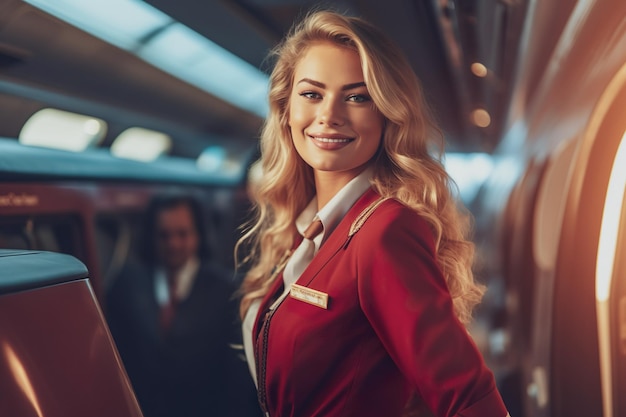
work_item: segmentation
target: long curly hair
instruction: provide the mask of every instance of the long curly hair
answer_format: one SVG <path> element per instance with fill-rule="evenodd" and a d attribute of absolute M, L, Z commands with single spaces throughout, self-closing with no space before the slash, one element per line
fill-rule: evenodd
<path fill-rule="evenodd" d="M 475 282 L 472 271 L 474 245 L 468 238 L 472 219 L 466 209 L 458 205 L 456 186 L 445 171 L 441 162 L 444 144 L 443 136 L 430 111 L 418 79 L 403 54 L 375 27 L 364 20 L 330 11 L 316 11 L 309 14 L 292 28 L 289 34 L 273 52 L 276 61 L 270 77 L 269 113 L 261 133 L 260 145 L 263 176 L 258 184 L 253 219 L 247 224 L 235 250 L 238 266 L 246 265 L 248 269 L 240 290 L 242 294 L 240 312 L 243 317 L 252 302 L 266 294 L 271 283 L 273 269 L 285 252 L 291 248 L 297 235 L 294 221 L 315 194 L 312 168 L 303 161 L 294 148 L 288 124 L 289 98 L 292 90 L 295 67 L 312 43 L 329 42 L 356 51 L 360 58 L 366 85 L 374 103 L 385 119 L 382 146 L 373 160 L 373 188 L 382 196 L 397 199 L 423 216 L 430 224 L 436 238 L 437 259 L 447 282 L 457 316 L 466 325 L 471 319 L 472 308 L 481 300 L 485 287 Z M 247 256 L 241 258 L 236 254 L 246 252 Z"/>

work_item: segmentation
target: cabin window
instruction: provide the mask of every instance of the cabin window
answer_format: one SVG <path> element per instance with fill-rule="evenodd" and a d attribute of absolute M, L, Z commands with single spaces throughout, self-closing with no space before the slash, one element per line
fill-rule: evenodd
<path fill-rule="evenodd" d="M 148 162 L 168 153 L 172 146 L 172 141 L 170 136 L 160 132 L 137 127 L 133 127 L 125 130 L 117 137 L 111 146 L 111 153 L 118 157 Z"/>
<path fill-rule="evenodd" d="M 446 153 L 444 163 L 446 170 L 454 181 L 458 188 L 461 199 L 465 205 L 470 205 L 484 182 L 488 179 L 492 172 L 494 163 L 490 155 L 483 153 Z"/>
<path fill-rule="evenodd" d="M 74 256 L 80 259 L 84 259 L 84 244 L 81 240 L 81 224 L 78 216 L 64 215 L 60 216 L 3 216 L 0 220 L 0 249 L 37 250 L 65 253 Z"/>
<path fill-rule="evenodd" d="M 105 136 L 107 128 L 106 123 L 102 120 L 92 117 L 50 108 L 46 108 L 35 113 L 26 121 L 19 134 L 19 142 L 26 145 L 60 149 L 77 152 L 83 151 L 88 148 L 97 146 Z"/>

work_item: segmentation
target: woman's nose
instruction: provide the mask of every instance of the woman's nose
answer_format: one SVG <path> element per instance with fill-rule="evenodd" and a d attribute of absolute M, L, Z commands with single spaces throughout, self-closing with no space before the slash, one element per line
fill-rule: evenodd
<path fill-rule="evenodd" d="M 341 126 L 345 124 L 346 114 L 343 104 L 340 100 L 328 99 L 321 104 L 320 110 L 319 117 L 318 117 L 320 124 L 325 124 L 331 126 Z"/>

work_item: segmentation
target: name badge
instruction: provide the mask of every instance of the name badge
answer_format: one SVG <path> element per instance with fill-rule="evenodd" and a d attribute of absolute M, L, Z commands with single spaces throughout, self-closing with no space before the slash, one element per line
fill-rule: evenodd
<path fill-rule="evenodd" d="M 328 304 L 328 294 L 306 287 L 296 284 L 292 284 L 290 291 L 290 296 L 296 299 L 316 306 L 327 310 Z"/>

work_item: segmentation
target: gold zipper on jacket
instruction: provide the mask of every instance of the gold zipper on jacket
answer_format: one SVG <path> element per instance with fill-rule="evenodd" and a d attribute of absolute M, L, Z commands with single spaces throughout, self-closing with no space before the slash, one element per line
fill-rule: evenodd
<path fill-rule="evenodd" d="M 262 347 L 260 356 L 256 341 L 255 343 L 255 361 L 257 368 L 257 381 L 258 389 L 257 393 L 260 406 L 266 417 L 269 417 L 269 412 L 267 408 L 266 381 L 266 368 L 269 328 L 270 321 L 277 308 L 285 297 L 279 296 L 278 300 L 270 305 L 269 310 L 264 314 L 263 321 L 258 337 L 261 337 Z M 277 278 L 286 265 L 294 250 L 287 250 L 273 270 L 269 280 L 270 282 Z"/>
<path fill-rule="evenodd" d="M 264 315 L 263 324 L 259 336 L 261 338 L 261 352 L 255 347 L 257 367 L 258 389 L 257 393 L 260 406 L 266 417 L 269 417 L 269 413 L 267 405 L 266 374 L 266 368 L 268 344 L 269 327 L 270 321 L 276 309 L 270 310 Z"/>

